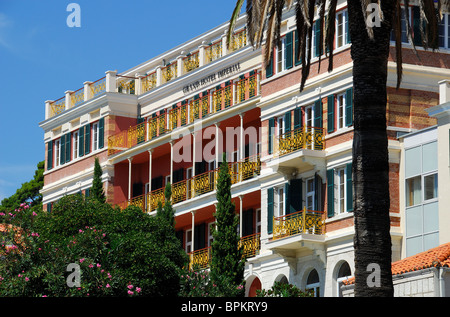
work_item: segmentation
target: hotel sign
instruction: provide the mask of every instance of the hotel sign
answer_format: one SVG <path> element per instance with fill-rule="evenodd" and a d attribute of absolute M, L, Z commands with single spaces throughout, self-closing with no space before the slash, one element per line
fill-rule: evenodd
<path fill-rule="evenodd" d="M 240 70 L 240 64 L 239 62 L 235 64 L 223 69 L 219 71 L 187 85 L 183 87 L 183 93 L 186 94 L 197 90 L 200 89 L 206 85 L 214 82 L 223 78 L 225 78 L 232 74 L 233 74 Z"/>

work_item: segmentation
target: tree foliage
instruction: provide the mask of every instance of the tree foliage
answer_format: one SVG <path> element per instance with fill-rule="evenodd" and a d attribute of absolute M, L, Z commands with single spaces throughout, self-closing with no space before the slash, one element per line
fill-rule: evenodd
<path fill-rule="evenodd" d="M 231 179 L 225 154 L 223 154 L 223 159 L 219 167 L 219 171 L 217 183 L 217 204 L 215 216 L 216 220 L 216 225 L 213 231 L 213 240 L 211 248 L 211 282 L 219 287 L 219 292 L 225 296 L 244 296 L 244 281 L 243 277 L 245 261 L 242 255 L 242 250 L 239 244 L 240 238 L 237 232 L 239 223 L 239 219 L 235 211 L 235 206 L 231 199 Z"/>
<path fill-rule="evenodd" d="M 102 179 L 101 178 L 103 173 L 99 161 L 99 160 L 96 156 L 94 166 L 94 172 L 91 193 L 92 191 L 92 197 L 102 203 L 106 203 L 106 199 L 103 187 Z"/>

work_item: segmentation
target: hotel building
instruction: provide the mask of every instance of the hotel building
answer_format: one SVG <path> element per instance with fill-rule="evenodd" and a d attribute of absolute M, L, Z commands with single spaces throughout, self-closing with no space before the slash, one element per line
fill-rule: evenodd
<path fill-rule="evenodd" d="M 267 65 L 263 65 L 262 52 L 251 47 L 247 38 L 245 14 L 239 18 L 230 48 L 226 44 L 227 22 L 205 33 L 124 72 L 107 71 L 103 78 L 89 83 L 75 91 L 66 91 L 64 98 L 45 102 L 45 120 L 40 123 L 44 133 L 46 168 L 42 192 L 44 209 L 50 212 L 53 203 L 65 195 L 81 192 L 87 195 L 92 184 L 94 161 L 98 157 L 103 171 L 102 179 L 108 202 L 123 207 L 134 205 L 151 214 L 155 213 L 157 202 L 164 199 L 164 184 L 172 184 L 172 203 L 176 213 L 176 232 L 193 264 L 208 268 L 215 208 L 218 163 L 226 152 L 232 181 L 232 196 L 240 221 L 239 232 L 246 259 L 246 296 L 254 296 L 257 289 L 268 289 L 277 281 L 289 282 L 303 289 L 313 289 L 316 296 L 343 296 L 341 285 L 354 274 L 352 169 L 353 105 L 351 42 L 348 31 L 347 1 L 337 1 L 334 71 L 328 72 L 328 57 L 320 54 L 317 43 L 319 28 L 315 28 L 311 40 L 311 71 L 303 92 L 299 92 L 302 66 L 296 53 L 297 38 L 294 9 L 284 11 L 281 26 L 282 44 L 274 49 L 273 60 Z M 404 38 L 404 74 L 401 89 L 396 89 L 396 66 L 393 53 L 389 62 L 387 118 L 389 144 L 390 212 L 393 261 L 398 261 L 450 241 L 443 222 L 450 214 L 442 208 L 440 191 L 450 180 L 437 176 L 441 169 L 448 168 L 448 135 L 437 123 L 445 115 L 436 109 L 447 102 L 442 100 L 445 83 L 438 84 L 450 77 L 450 17 L 445 13 L 440 30 L 440 51 L 431 52 L 418 47 L 416 55 Z M 435 161 L 441 154 L 441 142 L 446 142 L 447 164 Z M 436 185 L 428 191 L 419 200 L 420 187 Z M 417 8 L 411 5 L 411 19 L 417 18 Z M 428 223 L 430 209 L 438 218 Z M 414 160 L 420 154 L 424 159 L 420 163 Z"/>

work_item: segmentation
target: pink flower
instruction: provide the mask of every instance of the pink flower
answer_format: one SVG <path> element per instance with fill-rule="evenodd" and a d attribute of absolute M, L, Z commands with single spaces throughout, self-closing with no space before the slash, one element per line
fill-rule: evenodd
<path fill-rule="evenodd" d="M 130 291 L 133 287 L 133 285 L 128 285 L 129 286 L 127 286 L 129 290 L 130 288 Z"/>
<path fill-rule="evenodd" d="M 25 281 L 29 281 L 29 278 L 27 277 L 25 277 Z"/>
<path fill-rule="evenodd" d="M 130 289 L 128 292 L 129 295 L 133 295 L 134 294 Z"/>
<path fill-rule="evenodd" d="M 139 293 L 141 292 L 141 288 L 137 287 L 136 288 L 136 292 Z"/>
<path fill-rule="evenodd" d="M 110 288 L 110 285 L 108 284 L 107 283 L 106 288 Z"/>
<path fill-rule="evenodd" d="M 97 265 L 96 263 L 97 267 L 101 267 L 101 266 L 98 262 Z"/>
<path fill-rule="evenodd" d="M 82 263 L 83 263 L 85 259 L 83 258 L 79 260 L 81 264 Z"/>

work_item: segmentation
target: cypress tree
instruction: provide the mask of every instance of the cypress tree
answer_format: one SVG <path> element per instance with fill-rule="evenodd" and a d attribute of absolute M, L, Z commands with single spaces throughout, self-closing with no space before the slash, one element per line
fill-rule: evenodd
<path fill-rule="evenodd" d="M 167 183 L 165 187 L 164 194 L 165 198 L 164 205 L 163 207 L 161 201 L 158 202 L 157 212 L 157 216 L 161 217 L 169 222 L 172 226 L 173 228 L 174 224 L 174 217 L 175 211 L 172 206 L 171 197 L 172 193 L 171 184 Z"/>
<path fill-rule="evenodd" d="M 101 178 L 102 174 L 103 174 L 98 158 L 96 157 L 95 159 L 93 180 L 91 194 L 92 192 L 92 197 L 96 200 L 102 203 L 106 203 L 106 199 L 103 188 L 103 184 Z"/>
<path fill-rule="evenodd" d="M 219 293 L 224 296 L 244 296 L 244 277 L 243 279 L 245 261 L 242 256 L 242 250 L 239 246 L 240 238 L 238 234 L 239 219 L 235 211 L 235 206 L 231 199 L 231 178 L 228 165 L 226 161 L 226 157 L 224 152 L 222 162 L 220 164 L 217 185 L 216 196 L 218 201 L 215 214 L 216 222 L 216 226 L 213 232 L 213 240 L 211 250 L 211 280 L 219 289 Z"/>

